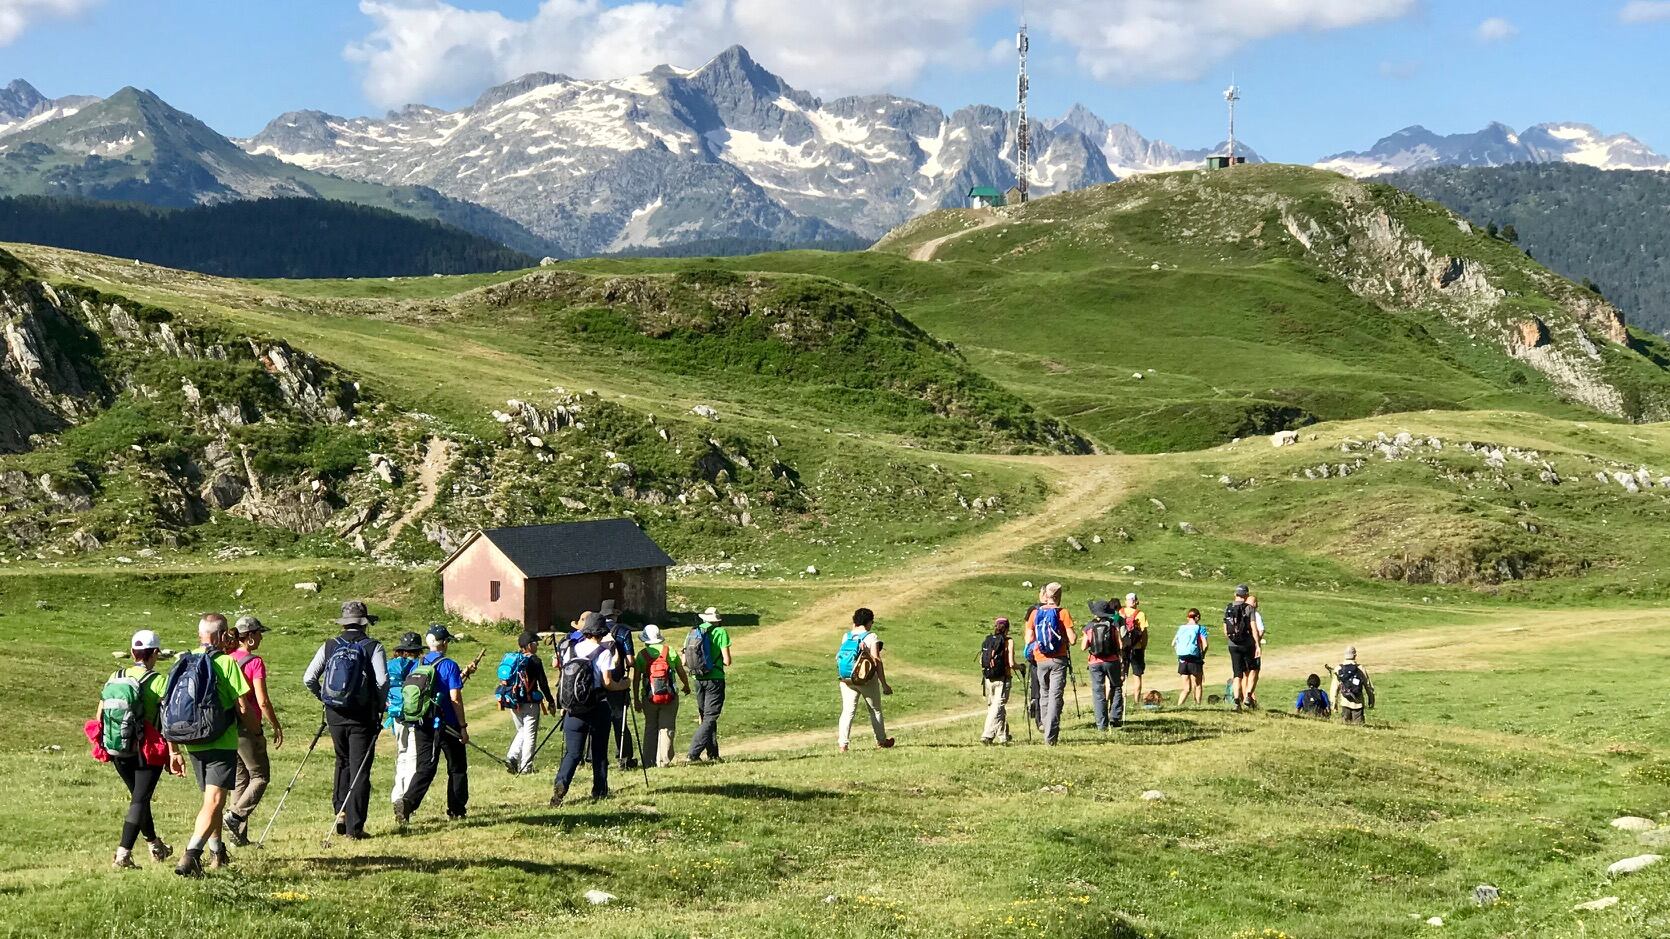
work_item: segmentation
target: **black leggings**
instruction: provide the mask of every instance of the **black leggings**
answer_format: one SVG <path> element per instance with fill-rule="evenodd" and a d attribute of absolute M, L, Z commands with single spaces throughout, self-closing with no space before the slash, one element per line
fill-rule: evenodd
<path fill-rule="evenodd" d="M 157 839 L 152 817 L 151 800 L 164 771 L 163 767 L 146 765 L 140 759 L 131 757 L 113 757 L 112 762 L 131 794 L 131 800 L 122 830 L 120 846 L 131 851 L 141 833 L 149 842 Z"/>

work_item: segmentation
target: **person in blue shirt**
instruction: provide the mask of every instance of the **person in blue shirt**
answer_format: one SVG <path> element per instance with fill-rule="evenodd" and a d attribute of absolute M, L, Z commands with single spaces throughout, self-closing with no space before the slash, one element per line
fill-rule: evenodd
<path fill-rule="evenodd" d="M 1327 693 L 1320 688 L 1320 677 L 1312 672 L 1307 679 L 1307 687 L 1298 694 L 1295 703 L 1296 715 L 1326 719 L 1331 716 L 1331 702 Z"/>
<path fill-rule="evenodd" d="M 1200 621 L 1199 609 L 1192 608 L 1187 611 L 1185 623 L 1179 626 L 1173 640 L 1174 651 L 1178 659 L 1178 674 L 1184 678 L 1185 683 L 1178 696 L 1177 706 L 1181 707 L 1192 693 L 1196 706 L 1202 704 L 1204 661 L 1209 645 L 1208 631 Z"/>
<path fill-rule="evenodd" d="M 467 755 L 468 727 L 462 695 L 464 685 L 475 667 L 461 667 L 445 654 L 453 637 L 444 625 L 433 624 L 425 638 L 430 651 L 419 660 L 419 665 L 434 665 L 438 705 L 428 727 L 415 727 L 416 747 L 416 769 L 407 789 L 402 805 L 397 807 L 397 817 L 404 821 L 417 812 L 435 776 L 441 755 L 445 754 L 447 765 L 447 815 L 449 819 L 463 819 L 466 815 L 469 796 Z"/>

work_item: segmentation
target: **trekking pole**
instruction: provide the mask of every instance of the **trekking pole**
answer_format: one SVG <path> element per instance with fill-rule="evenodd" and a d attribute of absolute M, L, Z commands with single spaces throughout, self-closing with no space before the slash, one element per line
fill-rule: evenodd
<path fill-rule="evenodd" d="M 509 771 L 510 765 L 508 760 L 497 756 L 490 750 L 472 740 L 465 739 L 458 731 L 451 727 L 443 724 L 441 729 L 456 739 L 481 752 L 494 762 L 505 767 Z"/>
<path fill-rule="evenodd" d="M 1033 721 L 1031 707 L 1030 680 L 1030 667 L 1023 667 L 1022 671 L 1023 681 L 1023 710 L 1025 717 L 1028 744 L 1032 743 L 1032 735 Z"/>
<path fill-rule="evenodd" d="M 640 731 L 636 711 L 629 706 L 628 714 L 633 727 L 633 731 L 639 745 L 640 768 L 643 773 L 646 789 L 651 787 L 649 775 L 647 771 L 647 754 L 645 750 L 646 743 Z"/>
<path fill-rule="evenodd" d="M 1070 655 L 1068 661 L 1068 668 L 1070 683 L 1072 688 L 1075 707 L 1075 719 L 1082 719 L 1082 712 L 1080 706 L 1076 675 Z"/>
<path fill-rule="evenodd" d="M 318 730 L 304 754 L 304 757 L 283 793 L 261 836 L 256 843 L 257 849 L 262 847 L 284 805 L 287 798 L 300 776 L 317 744 L 326 731 L 326 723 L 322 720 Z"/>
<path fill-rule="evenodd" d="M 365 756 L 345 792 L 341 803 L 335 806 L 336 811 L 332 819 L 332 831 L 328 833 L 323 840 L 322 845 L 326 848 L 331 847 L 334 834 L 334 825 L 346 823 L 346 807 L 361 777 L 366 771 L 375 754 L 376 746 L 381 733 L 382 727 L 378 725 Z"/>
<path fill-rule="evenodd" d="M 547 732 L 542 740 L 537 744 L 535 749 L 527 761 L 526 765 L 534 765 L 536 759 L 538 754 L 549 740 L 561 729 L 563 719 L 560 711 L 555 717 L 552 727 Z"/>

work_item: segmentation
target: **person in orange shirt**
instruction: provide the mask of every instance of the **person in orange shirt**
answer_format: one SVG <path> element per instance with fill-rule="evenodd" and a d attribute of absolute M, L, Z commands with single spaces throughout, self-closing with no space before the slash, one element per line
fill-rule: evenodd
<path fill-rule="evenodd" d="M 1046 745 L 1055 745 L 1058 739 L 1069 669 L 1071 665 L 1071 649 L 1077 638 L 1070 616 L 1061 606 L 1062 584 L 1050 582 L 1039 594 L 1039 606 L 1028 615 L 1025 627 L 1025 638 L 1034 658 L 1040 697 L 1041 722 Z"/>

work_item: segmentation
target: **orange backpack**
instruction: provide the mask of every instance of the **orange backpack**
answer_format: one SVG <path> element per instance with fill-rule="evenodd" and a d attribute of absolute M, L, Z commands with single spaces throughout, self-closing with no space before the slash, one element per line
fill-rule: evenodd
<path fill-rule="evenodd" d="M 647 671 L 649 682 L 650 702 L 657 705 L 669 704 L 675 699 L 672 675 L 668 651 L 664 648 L 654 649 L 655 657 L 649 662 Z"/>

